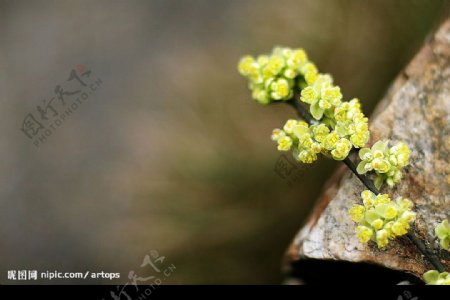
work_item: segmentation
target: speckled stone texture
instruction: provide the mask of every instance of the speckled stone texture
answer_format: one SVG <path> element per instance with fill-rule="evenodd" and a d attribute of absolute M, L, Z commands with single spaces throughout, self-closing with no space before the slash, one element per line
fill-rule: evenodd
<path fill-rule="evenodd" d="M 447 20 L 425 45 L 408 66 L 397 78 L 385 97 L 379 104 L 370 120 L 371 143 L 381 139 L 390 139 L 395 142 L 404 140 L 411 148 L 411 163 L 404 171 L 404 180 L 392 189 L 384 185 L 380 192 L 388 193 L 394 198 L 398 196 L 409 198 L 414 202 L 418 217 L 415 226 L 416 235 L 425 241 L 429 247 L 436 250 L 447 270 L 450 271 L 450 256 L 448 251 L 440 250 L 438 242 L 434 236 L 434 226 L 445 218 L 450 218 L 450 166 L 449 162 L 450 144 L 450 20 Z M 341 166 L 330 181 L 309 220 L 296 236 L 287 253 L 287 264 L 302 259 L 324 259 L 374 263 L 390 268 L 408 272 L 419 277 L 426 271 L 433 268 L 422 256 L 418 250 L 406 237 L 396 239 L 384 250 L 380 250 L 372 243 L 364 245 L 359 242 L 355 235 L 356 224 L 349 219 L 347 211 L 353 204 L 360 200 L 360 194 L 364 187 L 352 173 Z"/>

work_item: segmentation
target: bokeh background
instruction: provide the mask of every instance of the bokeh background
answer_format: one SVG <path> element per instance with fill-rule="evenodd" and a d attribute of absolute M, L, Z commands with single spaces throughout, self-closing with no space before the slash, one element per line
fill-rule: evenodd
<path fill-rule="evenodd" d="M 0 1 L 0 171 L 0 283 L 14 283 L 6 279 L 7 270 L 92 271 L 121 272 L 120 280 L 58 280 L 49 283 L 126 283 L 129 270 L 140 272 L 140 265 L 145 255 L 155 250 L 177 268 L 165 283 L 202 284 L 257 284 L 282 282 L 280 263 L 286 248 L 308 213 L 337 164 L 324 160 L 319 161 L 291 186 L 273 170 L 279 154 L 269 138 L 271 130 L 295 114 L 288 106 L 262 107 L 252 101 L 244 79 L 237 74 L 236 65 L 241 55 L 269 52 L 275 45 L 305 48 L 322 71 L 331 73 L 347 98 L 358 97 L 363 101 L 365 113 L 369 114 L 395 77 L 419 48 L 430 31 L 448 15 L 448 2 L 435 0 L 333 1 L 200 0 L 104 1 L 4 1 Z M 56 85 L 65 81 L 71 69 L 82 64 L 104 83 L 81 107 L 38 148 L 20 130 L 24 117 L 45 99 L 51 96 Z"/>

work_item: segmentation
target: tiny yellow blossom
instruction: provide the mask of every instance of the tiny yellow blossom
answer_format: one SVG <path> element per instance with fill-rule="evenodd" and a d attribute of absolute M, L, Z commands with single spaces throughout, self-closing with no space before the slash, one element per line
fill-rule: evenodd
<path fill-rule="evenodd" d="M 376 236 L 377 247 L 382 248 L 386 247 L 389 241 L 389 234 L 387 230 L 382 229 L 382 230 L 377 231 Z"/>
<path fill-rule="evenodd" d="M 379 194 L 375 196 L 374 204 L 375 203 L 377 205 L 384 204 L 388 204 L 392 201 L 391 200 L 388 195 L 389 194 Z"/>
<path fill-rule="evenodd" d="M 315 140 L 319 142 L 320 143 L 322 143 L 330 132 L 330 130 L 326 125 L 322 124 L 318 125 L 312 126 L 312 128 Z"/>
<path fill-rule="evenodd" d="M 248 56 L 244 56 L 240 61 L 238 65 L 238 69 L 241 74 L 245 76 L 253 75 L 258 71 L 257 64 L 255 64 L 255 60 L 251 56 L 247 55 Z"/>
<path fill-rule="evenodd" d="M 383 248 L 387 246 L 390 240 L 406 234 L 410 228 L 410 224 L 415 220 L 416 213 L 411 211 L 412 205 L 409 200 L 398 197 L 394 203 L 386 194 L 380 194 L 376 196 L 370 190 L 366 190 L 361 193 L 364 205 L 354 205 L 349 211 L 350 218 L 359 225 L 356 230 L 358 238 L 362 241 L 367 241 L 372 240 L 376 242 L 379 248 Z M 371 235 L 369 238 L 361 234 L 361 227 L 370 229 Z M 365 234 L 369 234 L 368 230 L 364 229 Z"/>
<path fill-rule="evenodd" d="M 309 163 L 307 164 L 314 162 L 317 158 L 317 154 L 312 151 L 308 150 L 304 150 L 299 153 L 298 158 L 301 162 L 305 163 Z"/>
<path fill-rule="evenodd" d="M 283 130 L 276 128 L 278 129 L 274 129 L 272 132 L 271 138 L 273 141 L 277 141 L 282 137 L 286 136 L 286 135 Z"/>
<path fill-rule="evenodd" d="M 305 87 L 301 92 L 301 101 L 310 104 L 312 103 L 318 99 L 318 95 L 316 91 L 311 87 Z"/>
<path fill-rule="evenodd" d="M 358 237 L 361 243 L 367 243 L 371 238 L 373 234 L 373 230 L 371 228 L 364 226 L 358 226 L 356 229 L 357 233 L 357 237 Z"/>
<path fill-rule="evenodd" d="M 379 230 L 384 226 L 384 221 L 381 219 L 376 219 L 376 220 L 371 223 L 373 224 L 371 224 L 374 229 Z"/>
<path fill-rule="evenodd" d="M 359 151 L 359 155 L 362 161 L 358 164 L 357 171 L 358 173 L 363 174 L 372 170 L 376 173 L 375 185 L 378 189 L 385 182 L 392 187 L 402 179 L 401 169 L 408 165 L 409 161 L 409 150 L 406 144 L 402 142 L 399 143 L 390 148 L 387 147 L 389 141 L 379 141 L 373 145 L 371 149 L 367 148 L 363 148 Z"/>
<path fill-rule="evenodd" d="M 326 84 L 322 86 L 321 96 L 322 94 L 322 99 L 331 104 L 335 106 L 339 104 L 342 98 L 342 95 L 338 86 L 326 85 Z"/>
<path fill-rule="evenodd" d="M 322 147 L 328 150 L 330 150 L 334 149 L 339 141 L 339 137 L 337 133 L 336 132 L 332 132 L 328 134 L 327 134 L 322 144 Z"/>
<path fill-rule="evenodd" d="M 364 215 L 365 209 L 363 206 L 359 205 L 354 205 L 349 211 L 350 216 L 353 221 L 358 223 L 363 219 Z"/>
<path fill-rule="evenodd" d="M 278 150 L 281 151 L 286 151 L 290 150 L 291 147 L 293 142 L 291 138 L 287 136 L 285 136 L 278 139 Z"/>
<path fill-rule="evenodd" d="M 408 223 L 404 222 L 403 222 L 399 220 L 393 223 L 391 229 L 393 234 L 397 236 L 401 236 L 406 234 L 408 231 L 409 227 L 410 227 Z"/>
<path fill-rule="evenodd" d="M 364 206 L 368 208 L 372 208 L 374 206 L 375 200 L 375 194 L 369 190 L 364 190 L 361 194 L 361 196 L 363 200 Z"/>
<path fill-rule="evenodd" d="M 307 62 L 308 59 L 306 54 L 304 50 L 302 49 L 296 49 L 298 50 L 294 50 L 290 56 L 287 61 L 288 66 L 295 69 L 300 69 L 305 62 Z"/>
<path fill-rule="evenodd" d="M 438 237 L 440 241 L 440 245 L 443 249 L 448 250 L 450 249 L 450 225 L 447 219 L 443 220 L 437 227 L 436 225 L 435 232 L 436 236 Z"/>
<path fill-rule="evenodd" d="M 283 129 L 286 133 L 290 134 L 294 132 L 293 131 L 294 127 L 298 124 L 296 120 L 292 119 L 288 119 L 283 127 Z"/>
<path fill-rule="evenodd" d="M 338 142 L 335 147 L 336 148 L 331 151 L 332 157 L 336 160 L 341 160 L 345 159 L 348 155 L 352 147 L 352 144 L 347 139 L 343 138 L 341 138 Z"/>
<path fill-rule="evenodd" d="M 435 270 L 431 270 L 424 273 L 423 278 L 427 285 L 450 285 L 450 273 L 446 272 L 439 273 L 439 272 Z"/>

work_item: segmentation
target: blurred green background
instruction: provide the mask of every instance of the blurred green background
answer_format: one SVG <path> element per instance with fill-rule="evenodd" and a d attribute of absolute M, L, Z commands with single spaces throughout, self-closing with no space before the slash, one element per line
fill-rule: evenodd
<path fill-rule="evenodd" d="M 98 1 L 0 1 L 0 93 L 1 97 L 0 174 L 0 281 L 7 284 L 6 271 L 18 269 L 121 272 L 120 280 L 60 280 L 52 283 L 126 283 L 129 270 L 138 270 L 144 256 L 153 249 L 177 267 L 166 283 L 220 283 L 257 284 L 281 282 L 280 264 L 283 254 L 336 166 L 332 161 L 320 160 L 291 186 L 273 170 L 280 155 L 269 138 L 271 130 L 295 114 L 288 106 L 261 107 L 252 101 L 244 79 L 237 74 L 236 65 L 241 55 L 267 53 L 276 45 L 305 48 L 322 72 L 332 73 L 345 98 L 359 97 L 363 102 L 365 113 L 370 113 L 391 82 L 416 52 L 427 36 L 448 14 L 448 1 L 354 1 L 346 0 L 332 1 L 200 0 Z M 66 80 L 71 69 L 81 63 L 104 82 L 102 87 L 38 149 L 19 129 L 24 117 L 53 92 L 54 86 Z"/>

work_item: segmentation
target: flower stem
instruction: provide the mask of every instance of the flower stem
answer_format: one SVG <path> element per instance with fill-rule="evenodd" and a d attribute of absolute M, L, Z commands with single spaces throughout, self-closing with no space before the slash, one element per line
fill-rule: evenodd
<path fill-rule="evenodd" d="M 416 245 L 416 246 L 420 251 L 429 261 L 440 273 L 445 272 L 445 269 L 441 262 L 436 254 L 429 249 L 424 242 L 415 235 L 414 230 L 412 230 L 407 233 L 407 236 L 412 243 Z"/>
<path fill-rule="evenodd" d="M 285 102 L 293 107 L 297 112 L 299 116 L 300 117 L 305 120 L 308 124 L 313 125 L 319 124 L 318 123 L 318 121 L 312 118 L 308 112 L 304 109 L 299 101 L 296 101 L 296 97 L 294 96 L 295 97 Z"/>
<path fill-rule="evenodd" d="M 429 262 L 440 272 L 444 272 L 445 269 L 438 257 L 433 251 L 431 251 L 421 239 L 417 237 L 412 228 L 407 234 L 407 236 L 411 242 L 415 245 Z M 364 186 L 377 195 L 380 193 L 371 180 L 366 176 L 358 173 L 355 165 L 348 156 L 343 161 L 344 163 L 352 172 L 364 185 Z M 305 120 L 310 125 L 319 123 L 309 115 L 309 114 L 296 99 L 295 97 L 285 102 L 293 107 L 296 111 L 299 117 Z"/>
<path fill-rule="evenodd" d="M 343 161 L 344 163 L 355 175 L 369 190 L 376 194 L 379 194 L 379 192 L 376 188 L 371 180 L 370 180 L 365 176 L 357 172 L 355 164 L 353 163 L 349 157 L 348 155 Z"/>

